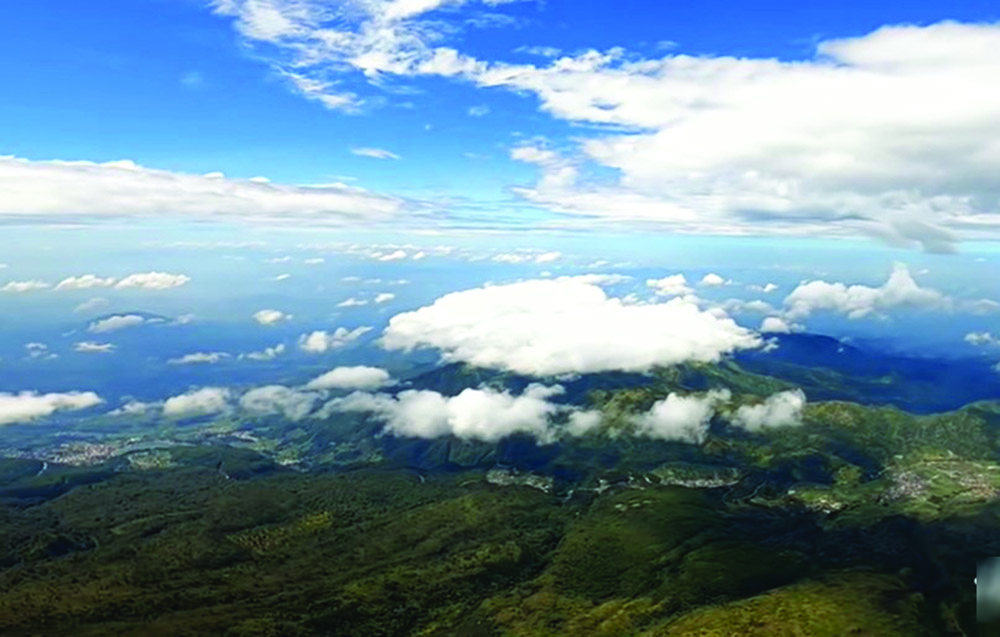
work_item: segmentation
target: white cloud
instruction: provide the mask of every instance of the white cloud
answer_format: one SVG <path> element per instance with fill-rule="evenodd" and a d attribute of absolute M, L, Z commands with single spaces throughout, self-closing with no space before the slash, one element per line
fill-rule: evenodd
<path fill-rule="evenodd" d="M 400 436 L 431 438 L 447 435 L 468 439 L 495 441 L 515 433 L 528 433 L 543 441 L 549 441 L 553 435 L 548 418 L 563 408 L 546 400 L 564 390 L 559 386 L 548 387 L 538 384 L 531 384 L 518 396 L 488 388 L 475 389 L 467 388 L 455 397 L 447 397 L 434 391 L 418 390 L 405 390 L 394 397 L 383 394 L 367 394 L 358 392 L 330 402 L 327 409 L 345 411 L 372 411 L 385 420 L 388 431 Z"/>
<path fill-rule="evenodd" d="M 105 333 L 138 326 L 148 322 L 143 316 L 131 314 L 125 315 L 115 315 L 92 322 L 87 328 L 89 332 L 96 333 Z"/>
<path fill-rule="evenodd" d="M 150 272 L 146 273 L 138 273 L 129 275 L 119 281 L 115 286 L 116 289 L 124 289 L 135 288 L 153 290 L 163 290 L 183 286 L 191 280 L 188 276 L 182 274 L 178 274 L 158 272 Z"/>
<path fill-rule="evenodd" d="M 638 415 L 633 418 L 637 434 L 660 439 L 699 443 L 703 442 L 708 432 L 710 421 L 718 405 L 729 400 L 732 396 L 728 390 L 712 390 L 703 395 L 692 395 L 684 396 L 671 392 L 666 398 L 656 402 L 647 413 Z"/>
<path fill-rule="evenodd" d="M 351 297 L 337 304 L 336 307 L 341 308 L 347 308 L 351 307 L 364 306 L 368 304 L 368 301 L 359 298 Z"/>
<path fill-rule="evenodd" d="M 527 374 L 548 375 L 619 370 L 644 371 L 656 366 L 693 361 L 712 362 L 735 350 L 760 346 L 759 338 L 727 317 L 701 311 L 694 302 L 677 298 L 658 304 L 630 305 L 609 296 L 598 285 L 571 279 L 535 280 L 473 289 L 444 295 L 428 306 L 392 317 L 380 343 L 387 349 L 439 348 L 445 360 L 466 362 L 477 366 L 501 368 Z"/>
<path fill-rule="evenodd" d="M 220 174 L 194 175 L 146 168 L 127 161 L 100 163 L 85 161 L 36 161 L 12 157 L 0 157 L 0 192 L 5 193 L 0 208 L 0 216 L 21 221 L 134 217 L 159 218 L 165 216 L 208 220 L 233 219 L 268 223 L 307 222 L 311 224 L 339 226 L 390 219 L 403 209 L 403 201 L 340 184 L 293 186 L 229 179 Z"/>
<path fill-rule="evenodd" d="M 396 295 L 393 293 L 386 292 L 377 294 L 374 300 L 374 303 L 379 304 L 385 303 L 395 299 Z"/>
<path fill-rule="evenodd" d="M 51 415 L 57 411 L 73 411 L 85 409 L 101 404 L 103 400 L 94 392 L 74 392 L 40 394 L 36 392 L 25 391 L 16 394 L 0 392 L 0 425 L 28 422 Z"/>
<path fill-rule="evenodd" d="M 116 416 L 138 416 L 147 414 L 162 409 L 163 402 L 145 402 L 134 400 L 130 400 L 120 407 L 110 412 L 109 415 Z"/>
<path fill-rule="evenodd" d="M 74 347 L 74 351 L 82 353 L 110 353 L 114 350 L 116 346 L 110 343 L 101 343 L 93 341 L 84 341 L 75 343 Z"/>
<path fill-rule="evenodd" d="M 975 346 L 1000 346 L 1000 339 L 989 332 L 970 332 L 965 335 L 964 341 Z"/>
<path fill-rule="evenodd" d="M 556 261 L 561 258 L 562 254 L 557 251 L 551 251 L 540 254 L 535 257 L 534 262 L 538 264 L 546 263 L 550 263 Z"/>
<path fill-rule="evenodd" d="M 109 303 L 108 299 L 100 297 L 94 297 L 77 305 L 74 309 L 74 312 L 80 313 L 92 311 L 106 307 Z"/>
<path fill-rule="evenodd" d="M 490 108 L 486 105 L 477 105 L 469 108 L 467 114 L 472 117 L 482 117 L 490 113 Z"/>
<path fill-rule="evenodd" d="M 725 311 L 732 313 L 750 313 L 767 314 L 775 312 L 775 308 L 765 301 L 757 299 L 752 300 L 734 299 L 727 299 L 721 306 Z"/>
<path fill-rule="evenodd" d="M 965 301 L 959 302 L 959 309 L 968 313 L 980 315 L 992 314 L 1000 311 L 1000 302 L 989 299 L 976 299 L 978 300 Z"/>
<path fill-rule="evenodd" d="M 787 334 L 792 332 L 792 327 L 783 318 L 772 316 L 763 318 L 759 331 L 763 333 L 782 333 Z"/>
<path fill-rule="evenodd" d="M 268 280 L 278 282 L 290 279 L 292 275 L 288 273 L 283 273 L 269 278 Z"/>
<path fill-rule="evenodd" d="M 826 310 L 844 314 L 851 320 L 873 315 L 879 315 L 890 309 L 905 307 L 932 309 L 951 307 L 951 300 L 936 290 L 920 287 L 914 280 L 904 264 L 896 263 L 887 282 L 878 288 L 861 285 L 848 286 L 842 283 L 830 283 L 819 280 L 800 284 L 784 300 L 787 317 L 794 319 L 804 318 L 817 311 Z"/>
<path fill-rule="evenodd" d="M 240 397 L 239 404 L 240 408 L 246 412 L 258 416 L 279 415 L 293 421 L 298 421 L 308 416 L 312 411 L 314 405 L 320 398 L 319 394 L 299 391 L 280 385 L 271 385 L 251 389 Z"/>
<path fill-rule="evenodd" d="M 27 281 L 13 281 L 9 282 L 2 287 L 0 287 L 1 292 L 22 293 L 35 291 L 51 287 L 48 283 L 36 280 L 31 280 Z"/>
<path fill-rule="evenodd" d="M 363 147 L 352 148 L 351 153 L 358 156 L 376 159 L 385 160 L 390 159 L 395 160 L 402 159 L 399 155 L 387 150 L 377 148 Z"/>
<path fill-rule="evenodd" d="M 351 367 L 337 367 L 313 379 L 306 385 L 307 389 L 315 390 L 338 389 L 346 389 L 369 390 L 383 387 L 392 383 L 391 377 L 387 371 L 381 368 L 366 366 L 353 366 Z"/>
<path fill-rule="evenodd" d="M 42 360 L 53 360 L 59 357 L 57 354 L 51 352 L 45 343 L 35 342 L 29 342 L 24 345 L 28 358 Z"/>
<path fill-rule="evenodd" d="M 564 282 L 604 286 L 612 286 L 630 281 L 633 278 L 627 275 L 617 274 L 587 273 L 589 274 L 556 277 L 555 281 L 560 283 Z"/>
<path fill-rule="evenodd" d="M 278 344 L 272 347 L 268 347 L 262 350 L 239 355 L 239 359 L 247 359 L 257 361 L 267 361 L 272 360 L 283 354 L 285 352 L 286 348 L 284 344 Z"/>
<path fill-rule="evenodd" d="M 529 261 L 533 258 L 528 254 L 508 253 L 495 255 L 492 260 L 496 262 L 515 264 L 524 263 Z"/>
<path fill-rule="evenodd" d="M 748 430 L 753 431 L 774 427 L 796 426 L 802 423 L 802 413 L 806 403 L 806 396 L 800 389 L 775 393 L 758 405 L 744 405 L 738 408 L 733 418 L 733 423 Z"/>
<path fill-rule="evenodd" d="M 730 284 L 730 281 L 715 273 L 707 273 L 700 281 L 700 285 L 710 287 L 716 287 Z"/>
<path fill-rule="evenodd" d="M 654 289 L 658 295 L 665 296 L 682 296 L 694 293 L 692 289 L 687 284 L 686 277 L 682 274 L 675 274 L 659 279 L 648 279 L 646 282 L 647 287 Z"/>
<path fill-rule="evenodd" d="M 255 321 L 262 325 L 268 326 L 292 319 L 294 317 L 279 310 L 269 309 L 263 309 L 254 313 L 252 316 Z"/>
<path fill-rule="evenodd" d="M 308 258 L 304 259 L 303 263 L 309 265 L 317 265 L 325 263 L 325 259 L 321 257 L 314 257 L 312 258 Z"/>
<path fill-rule="evenodd" d="M 405 259 L 408 256 L 406 252 L 402 250 L 396 250 L 389 253 L 376 255 L 375 258 L 379 261 L 385 262 Z"/>
<path fill-rule="evenodd" d="M 168 398 L 163 404 L 162 413 L 166 418 L 181 419 L 193 418 L 223 413 L 230 409 L 231 392 L 228 388 L 216 387 L 206 387 Z"/>
<path fill-rule="evenodd" d="M 569 434 L 575 436 L 579 436 L 584 435 L 599 428 L 603 421 L 603 414 L 597 410 L 583 410 L 579 411 L 575 411 L 570 414 L 566 429 Z"/>
<path fill-rule="evenodd" d="M 55 286 L 55 290 L 73 290 L 106 287 L 110 287 L 114 284 L 116 279 L 112 277 L 104 278 L 91 274 L 86 274 L 78 277 L 69 277 L 62 280 Z"/>
<path fill-rule="evenodd" d="M 562 52 L 559 48 L 547 46 L 519 46 L 514 52 L 548 58 L 555 58 L 560 56 Z"/>
<path fill-rule="evenodd" d="M 570 157 L 522 154 L 515 159 L 532 161 L 542 168 L 538 185 L 516 191 L 528 200 L 591 223 L 596 220 L 656 224 L 676 231 L 721 234 L 807 234 L 876 236 L 899 245 L 946 252 L 959 237 L 995 237 L 1000 226 L 995 175 L 1000 169 L 1000 156 L 993 141 L 1000 136 L 1000 93 L 992 87 L 1000 71 L 1000 23 L 887 26 L 858 37 L 819 41 L 813 54 L 800 59 L 681 54 L 672 49 L 649 59 L 619 48 L 556 57 L 542 65 L 480 60 L 447 45 L 467 42 L 458 25 L 444 23 L 441 15 L 425 18 L 426 10 L 444 5 L 440 0 L 408 1 L 412 8 L 387 10 L 403 3 L 368 2 L 340 12 L 319 0 L 215 0 L 216 13 L 230 17 L 244 38 L 270 46 L 270 63 L 284 71 L 297 91 L 332 108 L 357 109 L 359 96 L 337 90 L 337 74 L 362 75 L 378 87 L 385 76 L 435 75 L 463 79 L 479 87 L 499 87 L 536 97 L 543 112 L 565 122 L 613 127 L 581 139 Z M 588 180 L 580 168 L 588 163 L 614 170 L 620 177 L 609 183 L 603 176 Z"/>
<path fill-rule="evenodd" d="M 229 354 L 222 352 L 196 352 L 176 358 L 169 359 L 167 363 L 173 365 L 206 364 L 214 364 L 219 362 L 224 359 L 229 357 Z"/>
<path fill-rule="evenodd" d="M 321 331 L 317 330 L 301 336 L 299 340 L 300 349 L 312 353 L 322 353 L 342 347 L 356 340 L 374 328 L 363 326 L 350 330 L 340 326 L 332 332 Z"/>
<path fill-rule="evenodd" d="M 748 289 L 755 291 L 766 293 L 770 293 L 776 291 L 780 286 L 770 282 L 763 285 L 749 285 Z"/>

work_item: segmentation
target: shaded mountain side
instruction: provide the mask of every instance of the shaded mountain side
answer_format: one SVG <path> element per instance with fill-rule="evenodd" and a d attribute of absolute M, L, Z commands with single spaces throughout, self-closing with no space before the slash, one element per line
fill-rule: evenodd
<path fill-rule="evenodd" d="M 744 351 L 718 364 L 686 364 L 655 370 L 650 374 L 611 372 L 588 374 L 563 378 L 536 378 L 508 372 L 478 368 L 461 363 L 452 363 L 407 378 L 404 388 L 435 390 L 446 395 L 455 395 L 467 388 L 485 385 L 518 393 L 531 382 L 559 383 L 567 391 L 554 401 L 575 404 L 585 403 L 592 391 L 608 391 L 647 386 L 653 378 L 665 389 L 675 391 L 697 391 L 724 387 L 738 392 L 756 394 L 769 389 L 802 388 L 811 401 L 839 400 L 874 405 L 892 405 L 913 413 L 931 413 L 955 410 L 971 402 L 1000 399 L 1000 374 L 995 373 L 987 362 L 976 359 L 927 359 L 859 348 L 828 336 L 809 334 L 782 334 L 771 337 L 777 345 L 777 349 Z"/>
<path fill-rule="evenodd" d="M 993 371 L 989 363 L 979 359 L 956 359 L 922 358 L 860 348 L 826 336 L 811 334 L 780 334 L 772 336 L 778 347 L 770 351 L 746 351 L 738 353 L 734 358 L 745 370 L 782 379 L 799 385 L 812 400 L 846 400 L 868 404 L 890 404 L 914 413 L 927 413 L 953 410 L 975 401 L 1000 399 L 1000 375 Z"/>

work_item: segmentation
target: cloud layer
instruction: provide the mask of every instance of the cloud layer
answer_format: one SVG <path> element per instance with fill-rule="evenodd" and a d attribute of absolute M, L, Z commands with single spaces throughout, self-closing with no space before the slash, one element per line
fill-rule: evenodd
<path fill-rule="evenodd" d="M 194 175 L 146 168 L 129 161 L 98 163 L 87 161 L 37 161 L 0 155 L 0 216 L 21 221 L 132 217 L 160 218 L 167 216 L 201 219 L 231 219 L 285 224 L 291 219 L 322 225 L 343 225 L 384 220 L 394 216 L 404 208 L 403 201 L 340 184 L 309 186 L 276 185 L 263 180 L 234 180 L 220 174 Z M 143 284 L 125 279 L 120 287 L 152 287 L 149 280 Z"/>
<path fill-rule="evenodd" d="M 28 422 L 51 415 L 57 411 L 72 411 L 81 410 L 101 404 L 103 400 L 94 392 L 76 392 L 40 394 L 36 392 L 22 392 L 17 394 L 7 393 L 0 393 L 0 425 Z"/>
<path fill-rule="evenodd" d="M 355 111 L 364 106 L 364 97 L 338 88 L 338 75 L 363 75 L 377 91 L 385 77 L 455 77 L 482 88 L 502 88 L 536 97 L 542 110 L 560 121 L 613 127 L 618 133 L 583 136 L 571 150 L 560 153 L 537 143 L 514 149 L 511 158 L 540 167 L 538 183 L 516 191 L 529 201 L 585 219 L 654 224 L 679 231 L 721 234 L 859 234 L 932 251 L 950 251 L 959 237 L 997 236 L 1000 225 L 996 174 L 1000 169 L 1000 93 L 992 87 L 1000 71 L 1000 24 L 941 23 L 924 26 L 888 26 L 857 37 L 819 41 L 813 54 L 801 60 L 678 54 L 644 58 L 620 48 L 556 56 L 543 64 L 518 64 L 477 58 L 442 42 L 469 25 L 433 10 L 472 3 L 460 1 L 393 2 L 386 0 L 352 4 L 350 11 L 335 11 L 320 0 L 216 0 L 215 12 L 230 18 L 243 38 L 266 47 L 268 59 L 300 94 L 335 109 Z M 591 164 L 617 171 L 618 181 L 589 181 L 583 175 Z"/>

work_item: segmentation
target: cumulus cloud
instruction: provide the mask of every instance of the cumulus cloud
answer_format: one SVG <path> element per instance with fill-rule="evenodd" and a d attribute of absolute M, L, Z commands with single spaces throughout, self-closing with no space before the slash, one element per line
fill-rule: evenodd
<path fill-rule="evenodd" d="M 566 429 L 567 433 L 574 436 L 581 436 L 596 430 L 600 427 L 603 421 L 603 414 L 597 410 L 579 410 L 571 413 L 569 417 Z"/>
<path fill-rule="evenodd" d="M 0 287 L 0 291 L 12 293 L 22 293 L 40 290 L 49 288 L 51 285 L 43 281 L 35 280 L 29 280 L 27 281 L 11 281 Z"/>
<path fill-rule="evenodd" d="M 397 160 L 402 158 L 398 155 L 390 151 L 378 148 L 362 147 L 352 148 L 351 153 L 358 156 L 383 160 L 391 159 Z"/>
<path fill-rule="evenodd" d="M 693 289 L 688 286 L 686 278 L 683 274 L 675 274 L 659 279 L 648 279 L 646 282 L 647 287 L 652 288 L 658 295 L 665 296 L 682 296 L 694 293 Z"/>
<path fill-rule="evenodd" d="M 710 421 L 717 407 L 731 398 L 729 390 L 714 390 L 701 395 L 683 395 L 672 393 L 652 406 L 648 412 L 638 415 L 633 418 L 637 434 L 665 440 L 674 440 L 699 444 L 703 442 L 708 432 Z"/>
<path fill-rule="evenodd" d="M 402 250 L 396 250 L 386 253 L 377 253 L 372 256 L 379 261 L 386 262 L 406 259 L 408 255 L 406 251 Z"/>
<path fill-rule="evenodd" d="M 716 287 L 730 284 L 731 282 L 720 275 L 713 273 L 707 273 L 700 281 L 700 285 L 708 287 Z"/>
<path fill-rule="evenodd" d="M 224 359 L 229 357 L 229 353 L 219 352 L 196 352 L 176 358 L 169 359 L 167 363 L 173 365 L 208 364 L 214 364 L 219 362 Z"/>
<path fill-rule="evenodd" d="M 28 358 L 32 359 L 47 360 L 52 360 L 58 358 L 57 354 L 51 352 L 47 344 L 38 342 L 29 342 L 24 345 Z"/>
<path fill-rule="evenodd" d="M 738 408 L 732 419 L 733 423 L 748 430 L 753 431 L 774 427 L 796 426 L 802 423 L 802 415 L 806 402 L 806 396 L 802 390 L 797 389 L 776 393 L 769 397 L 762 403 L 755 405 L 744 405 Z"/>
<path fill-rule="evenodd" d="M 89 332 L 96 333 L 103 333 L 115 331 L 133 327 L 147 323 L 147 319 L 140 315 L 128 314 L 124 315 L 115 315 L 92 322 L 87 328 Z"/>
<path fill-rule="evenodd" d="M 760 346 L 760 338 L 723 315 L 701 311 L 693 301 L 677 298 L 657 304 L 631 305 L 607 295 L 598 285 L 571 279 L 537 280 L 486 287 L 447 294 L 426 307 L 393 316 L 380 342 L 387 349 L 411 350 L 422 346 L 441 349 L 443 359 L 537 375 L 596 372 L 612 370 L 646 371 L 655 366 L 695 361 L 712 362 L 735 350 Z"/>
<path fill-rule="evenodd" d="M 279 385 L 270 385 L 251 389 L 239 398 L 239 405 L 242 410 L 250 414 L 258 416 L 279 415 L 293 421 L 301 420 L 309 415 L 320 397 L 317 393 L 304 392 Z"/>
<path fill-rule="evenodd" d="M 447 397 L 434 391 L 418 390 L 405 390 L 394 397 L 384 394 L 355 393 L 328 403 L 329 409 L 335 411 L 371 411 L 384 420 L 388 431 L 399 436 L 431 438 L 447 435 L 468 439 L 495 441 L 515 433 L 528 433 L 543 441 L 550 440 L 553 434 L 550 428 L 549 417 L 563 409 L 547 399 L 563 392 L 563 387 L 532 384 L 527 387 L 521 395 L 485 388 L 475 389 L 467 388 L 455 397 Z"/>
<path fill-rule="evenodd" d="M 171 397 L 164 401 L 162 411 L 163 416 L 174 419 L 184 419 L 200 417 L 222 413 L 230 409 L 231 392 L 228 388 L 216 387 L 206 387 L 197 390 L 193 390 L 186 393 Z"/>
<path fill-rule="evenodd" d="M 1000 346 L 1000 338 L 996 337 L 990 332 L 970 332 L 965 335 L 964 341 L 975 346 Z"/>
<path fill-rule="evenodd" d="M 792 328 L 783 318 L 772 316 L 763 318 L 759 331 L 763 333 L 782 333 L 787 334 L 792 332 Z"/>
<path fill-rule="evenodd" d="M 403 201 L 340 184 L 309 186 L 288 186 L 257 181 L 229 179 L 218 173 L 195 175 L 145 168 L 127 160 L 102 163 L 86 161 L 37 161 L 0 156 L 0 192 L 5 193 L 0 208 L 0 216 L 17 220 L 63 220 L 70 218 L 162 217 L 169 216 L 197 219 L 234 219 L 267 223 L 286 223 L 291 219 L 312 224 L 340 226 L 391 219 L 404 209 Z"/>
<path fill-rule="evenodd" d="M 252 316 L 255 321 L 262 325 L 268 326 L 277 324 L 281 322 L 289 320 L 293 318 L 293 316 L 278 310 L 270 309 L 263 309 L 254 313 Z"/>
<path fill-rule="evenodd" d="M 341 326 L 332 332 L 318 330 L 301 336 L 299 340 L 300 349 L 310 353 L 321 353 L 340 348 L 356 340 L 374 328 L 367 326 L 363 326 L 350 330 Z"/>
<path fill-rule="evenodd" d="M 286 346 L 283 344 L 278 344 L 272 347 L 267 347 L 262 350 L 251 352 L 244 354 L 240 354 L 239 358 L 257 361 L 267 361 L 272 360 L 283 354 L 286 350 Z"/>
<path fill-rule="evenodd" d="M 842 283 L 830 283 L 820 280 L 800 284 L 784 300 L 787 317 L 794 319 L 804 318 L 817 311 L 826 310 L 846 315 L 851 320 L 873 315 L 879 315 L 890 309 L 905 307 L 930 309 L 951 307 L 951 299 L 936 290 L 920 287 L 913 278 L 905 264 L 896 263 L 888 280 L 880 287 L 857 285 L 848 286 Z"/>
<path fill-rule="evenodd" d="M 769 282 L 763 285 L 751 285 L 747 287 L 751 290 L 766 293 L 770 293 L 775 291 L 779 289 L 779 286 L 773 283 Z"/>
<path fill-rule="evenodd" d="M 115 349 L 115 345 L 110 343 L 101 343 L 93 341 L 84 341 L 75 343 L 74 347 L 74 351 L 84 353 L 110 353 Z"/>
<path fill-rule="evenodd" d="M 381 368 L 366 366 L 352 366 L 350 367 L 337 367 L 313 379 L 306 385 L 307 389 L 316 390 L 339 389 L 347 389 L 368 390 L 383 387 L 392 383 L 390 374 L 385 370 Z"/>
<path fill-rule="evenodd" d="M 109 415 L 116 416 L 136 416 L 145 415 L 162 409 L 163 402 L 146 402 L 134 400 L 129 400 L 120 407 L 110 412 Z"/>
<path fill-rule="evenodd" d="M 120 280 L 115 286 L 116 289 L 128 289 L 133 288 L 137 289 L 162 290 L 183 286 L 191 280 L 188 276 L 181 274 L 158 272 L 149 272 L 147 273 L 138 273 L 129 275 Z"/>
<path fill-rule="evenodd" d="M 94 392 L 81 392 L 77 391 L 62 393 L 51 393 L 41 394 L 36 392 L 26 391 L 15 394 L 0 392 L 0 425 L 28 422 L 51 415 L 57 411 L 76 411 L 92 407 L 100 404 L 104 401 Z"/>
<path fill-rule="evenodd" d="M 103 278 L 92 274 L 84 274 L 86 275 L 65 278 L 55 286 L 55 290 L 74 290 L 106 287 L 110 287 L 115 284 L 116 279 L 112 277 Z"/>
<path fill-rule="evenodd" d="M 386 292 L 377 294 L 374 299 L 374 303 L 379 304 L 385 303 L 395 299 L 396 295 L 393 293 Z"/>

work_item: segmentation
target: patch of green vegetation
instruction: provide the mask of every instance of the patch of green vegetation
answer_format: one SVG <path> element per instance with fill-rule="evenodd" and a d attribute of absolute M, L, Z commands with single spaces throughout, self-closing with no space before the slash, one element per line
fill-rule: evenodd
<path fill-rule="evenodd" d="M 718 518 L 699 492 L 685 489 L 663 489 L 619 492 L 597 500 L 588 514 L 570 527 L 554 555 L 548 573 L 558 589 L 598 602 L 613 597 L 632 597 L 657 588 L 659 571 L 679 557 L 677 551 L 683 544 L 695 541 L 699 534 L 718 524 Z"/>
<path fill-rule="evenodd" d="M 828 577 L 819 581 L 798 584 L 756 597 L 715 607 L 700 609 L 646 631 L 642 635 L 652 637 L 682 636 L 686 637 L 779 636 L 840 637 L 851 635 L 887 637 L 918 637 L 935 634 L 923 622 L 920 594 L 909 592 L 897 577 L 866 573 L 851 573 Z"/>
<path fill-rule="evenodd" d="M 311 514 L 303 517 L 290 524 L 280 525 L 263 528 L 256 528 L 229 535 L 228 538 L 237 545 L 257 555 L 267 555 L 277 548 L 283 547 L 294 540 L 325 531 L 332 526 L 333 516 L 331 512 L 325 511 L 319 513 Z"/>

